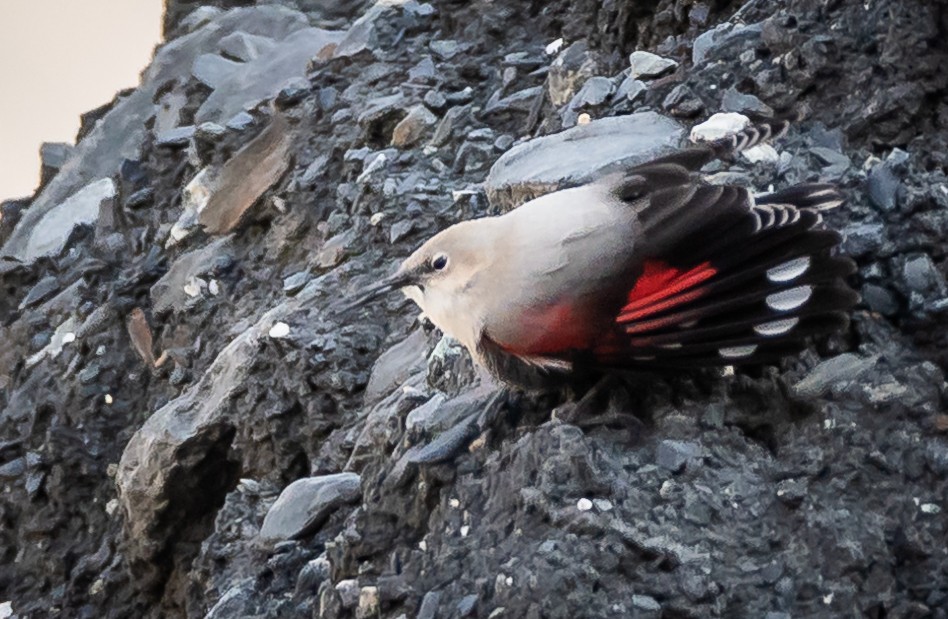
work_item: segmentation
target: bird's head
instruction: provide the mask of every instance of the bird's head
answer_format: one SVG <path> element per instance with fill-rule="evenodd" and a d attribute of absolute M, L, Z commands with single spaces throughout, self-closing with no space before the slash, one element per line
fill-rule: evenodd
<path fill-rule="evenodd" d="M 477 275 L 485 269 L 494 253 L 491 231 L 491 222 L 489 218 L 459 223 L 435 235 L 405 259 L 394 273 L 377 284 L 369 287 L 350 305 L 358 306 L 399 288 L 420 307 L 437 324 L 442 325 L 445 314 L 462 308 Z"/>

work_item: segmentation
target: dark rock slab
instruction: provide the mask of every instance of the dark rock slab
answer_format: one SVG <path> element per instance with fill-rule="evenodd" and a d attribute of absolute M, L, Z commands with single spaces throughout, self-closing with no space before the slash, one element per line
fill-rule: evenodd
<path fill-rule="evenodd" d="M 344 505 L 358 501 L 361 496 L 360 476 L 355 473 L 339 473 L 330 475 L 300 479 L 287 486 L 267 513 L 260 531 L 260 539 L 266 543 L 275 543 L 283 540 L 300 538 L 315 532 L 332 513 Z"/>

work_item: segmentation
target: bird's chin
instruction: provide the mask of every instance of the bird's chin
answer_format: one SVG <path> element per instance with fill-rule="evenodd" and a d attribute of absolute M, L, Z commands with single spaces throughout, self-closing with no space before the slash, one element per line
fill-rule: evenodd
<path fill-rule="evenodd" d="M 402 287 L 402 292 L 410 299 L 420 306 L 422 305 L 422 300 L 423 296 L 421 288 L 414 285 Z"/>

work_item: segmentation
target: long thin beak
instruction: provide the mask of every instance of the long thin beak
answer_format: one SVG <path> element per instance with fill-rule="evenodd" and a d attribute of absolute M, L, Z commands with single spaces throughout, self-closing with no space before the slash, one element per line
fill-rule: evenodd
<path fill-rule="evenodd" d="M 364 288 L 359 296 L 354 299 L 342 302 L 336 305 L 333 309 L 339 312 L 346 312 L 356 308 L 362 306 L 371 301 L 408 285 L 412 284 L 412 278 L 409 273 L 397 272 L 396 273 L 371 286 Z"/>

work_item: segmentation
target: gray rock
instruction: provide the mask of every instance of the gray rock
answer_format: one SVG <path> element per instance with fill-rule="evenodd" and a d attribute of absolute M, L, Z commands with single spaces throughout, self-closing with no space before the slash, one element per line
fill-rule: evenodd
<path fill-rule="evenodd" d="M 269 52 L 276 46 L 276 42 L 271 38 L 263 36 L 249 34 L 245 32 L 239 31 L 222 38 L 219 44 L 219 50 L 225 55 L 242 62 L 248 62 L 255 59 L 261 55 Z"/>
<path fill-rule="evenodd" d="M 293 77 L 288 80 L 280 89 L 275 99 L 276 106 L 280 109 L 286 109 L 295 106 L 304 100 L 311 93 L 311 84 L 305 77 Z"/>
<path fill-rule="evenodd" d="M 268 512 L 261 527 L 260 539 L 267 543 L 275 543 L 279 541 L 304 537 L 316 531 L 332 513 L 344 505 L 354 503 L 361 498 L 360 476 L 355 473 L 338 473 L 338 474 L 306 478 L 295 481 L 285 488 Z"/>
<path fill-rule="evenodd" d="M 738 25 L 730 23 L 723 23 L 715 28 L 700 35 L 694 41 L 692 49 L 692 61 L 695 66 L 702 65 L 711 55 L 716 55 L 731 45 L 745 41 L 761 38 L 762 24 Z"/>
<path fill-rule="evenodd" d="M 441 111 L 446 107 L 447 101 L 444 95 L 439 90 L 430 90 L 424 94 L 423 102 L 431 109 L 437 111 Z"/>
<path fill-rule="evenodd" d="M 644 595 L 632 595 L 632 607 L 638 611 L 653 612 L 657 612 L 661 611 L 661 605 L 652 597 Z"/>
<path fill-rule="evenodd" d="M 701 446 L 695 443 L 675 440 L 664 440 L 659 443 L 656 453 L 656 463 L 660 466 L 670 471 L 677 473 L 684 469 L 685 465 L 690 461 L 697 459 L 701 453 Z"/>
<path fill-rule="evenodd" d="M 855 257 L 875 254 L 883 245 L 886 241 L 886 231 L 883 224 L 860 223 L 847 226 L 840 231 L 843 237 L 843 247 L 846 254 Z"/>
<path fill-rule="evenodd" d="M 527 200 L 563 187 L 589 181 L 598 175 L 625 168 L 670 151 L 677 146 L 684 132 L 678 123 L 653 112 L 644 112 L 625 116 L 604 118 L 552 135 L 531 140 L 513 147 L 497 160 L 491 169 L 485 184 L 485 189 L 491 203 L 504 209 L 512 208 Z"/>
<path fill-rule="evenodd" d="M 479 596 L 475 594 L 471 594 L 463 597 L 457 604 L 457 616 L 462 618 L 465 617 L 473 616 L 477 603 L 479 600 Z"/>
<path fill-rule="evenodd" d="M 358 605 L 360 592 L 360 588 L 356 579 L 345 579 L 336 584 L 335 589 L 340 597 L 343 609 L 354 609 Z"/>
<path fill-rule="evenodd" d="M 427 82 L 434 79 L 436 72 L 434 63 L 430 56 L 426 56 L 408 71 L 409 80 L 415 82 Z"/>
<path fill-rule="evenodd" d="M 862 357 L 855 353 L 845 353 L 823 361 L 816 366 L 802 379 L 794 385 L 794 389 L 797 394 L 804 397 L 816 397 L 822 395 L 831 389 L 842 389 L 855 381 L 865 373 L 874 367 L 880 356 Z"/>
<path fill-rule="evenodd" d="M 190 142 L 191 138 L 195 135 L 196 129 L 192 124 L 188 126 L 179 127 L 166 131 L 160 134 L 156 135 L 155 140 L 156 145 L 164 147 L 176 147 L 187 146 Z"/>
<path fill-rule="evenodd" d="M 436 128 L 432 137 L 431 142 L 432 146 L 443 146 L 452 136 L 456 127 L 460 124 L 461 119 L 465 117 L 470 111 L 467 106 L 459 106 L 448 109 L 441 121 Z"/>
<path fill-rule="evenodd" d="M 875 207 L 884 212 L 892 212 L 898 205 L 898 193 L 900 186 L 900 182 L 888 164 L 880 164 L 873 167 L 868 174 L 867 183 L 867 190 L 870 201 Z"/>
<path fill-rule="evenodd" d="M 234 76 L 236 72 L 242 70 L 244 64 L 227 59 L 217 54 L 202 54 L 195 61 L 192 67 L 192 75 L 200 82 L 213 89 L 224 84 Z"/>
<path fill-rule="evenodd" d="M 885 316 L 893 316 L 897 314 L 899 309 L 899 302 L 892 292 L 881 286 L 869 283 L 863 286 L 861 290 L 861 295 L 863 300 L 870 309 Z"/>
<path fill-rule="evenodd" d="M 228 589 L 205 615 L 204 619 L 227 619 L 233 617 L 248 616 L 248 610 L 252 607 L 254 595 L 254 578 L 249 578 L 241 581 Z"/>
<path fill-rule="evenodd" d="M 908 288 L 916 292 L 923 293 L 933 291 L 942 292 L 945 287 L 944 279 L 928 254 L 921 254 L 910 257 L 906 260 L 902 269 L 903 280 Z"/>
<path fill-rule="evenodd" d="M 645 94 L 649 87 L 640 80 L 628 77 L 619 85 L 614 97 L 618 100 L 624 99 L 630 102 L 634 102 Z"/>
<path fill-rule="evenodd" d="M 810 152 L 820 161 L 826 165 L 822 171 L 824 176 L 831 179 L 835 179 L 840 177 L 850 168 L 851 164 L 850 158 L 839 152 L 829 148 L 818 146 L 810 149 Z"/>
<path fill-rule="evenodd" d="M 49 275 L 43 278 L 32 287 L 19 305 L 21 311 L 41 303 L 49 298 L 59 290 L 61 286 L 57 277 Z"/>
<path fill-rule="evenodd" d="M 500 98 L 500 89 L 494 93 L 485 106 L 484 113 L 490 113 L 507 112 L 511 111 L 528 112 L 533 105 L 537 97 L 541 96 L 543 89 L 541 86 L 537 86 L 517 91 L 506 97 Z"/>
<path fill-rule="evenodd" d="M 594 76 L 585 82 L 580 90 L 573 98 L 570 103 L 570 107 L 577 109 L 581 109 L 588 106 L 599 106 L 605 103 L 612 94 L 614 90 L 614 86 L 612 80 L 599 76 Z"/>
<path fill-rule="evenodd" d="M 92 225 L 98 220 L 100 210 L 114 199 L 116 191 L 113 181 L 109 178 L 104 178 L 87 185 L 52 209 L 36 222 L 31 231 L 22 250 L 17 256 L 20 260 L 30 263 L 41 257 L 57 255 L 63 250 L 74 229 L 79 226 Z M 21 228 L 28 217 L 24 216 L 14 233 Z M 32 207 L 26 214 L 33 213 Z M 8 243 L 14 242 L 12 237 Z"/>
<path fill-rule="evenodd" d="M 441 591 L 429 591 L 421 600 L 421 605 L 418 609 L 418 615 L 417 619 L 435 619 L 438 615 L 438 607 L 441 603 Z"/>
<path fill-rule="evenodd" d="M 66 163 L 71 156 L 74 150 L 74 146 L 66 143 L 43 143 L 40 148 L 41 170 L 41 177 L 40 182 L 41 186 L 45 186 Z"/>
<path fill-rule="evenodd" d="M 287 295 L 291 296 L 302 290 L 310 278 L 309 273 L 301 271 L 284 278 L 283 283 L 283 290 Z"/>
<path fill-rule="evenodd" d="M 772 117 L 774 112 L 769 106 L 753 95 L 741 93 L 732 87 L 725 91 L 722 101 L 722 110 L 725 112 L 733 112 L 761 116 Z"/>
<path fill-rule="evenodd" d="M 242 131 L 250 127 L 254 122 L 254 117 L 248 113 L 241 111 L 236 114 L 226 121 L 227 128 L 238 131 Z"/>
<path fill-rule="evenodd" d="M 239 66 L 239 70 L 233 71 L 228 79 L 217 86 L 200 107 L 196 115 L 196 122 L 212 121 L 221 122 L 244 110 L 254 106 L 261 101 L 275 97 L 288 80 L 295 77 L 304 77 L 310 59 L 329 45 L 336 44 L 342 39 L 343 33 L 315 28 L 307 28 L 295 32 L 279 42 L 276 46 L 250 61 Z"/>
<path fill-rule="evenodd" d="M 459 53 L 461 51 L 461 47 L 457 41 L 453 40 L 434 40 L 429 45 L 429 47 L 433 53 L 443 60 L 449 60 Z"/>
<path fill-rule="evenodd" d="M 672 71 L 679 66 L 677 62 L 671 59 L 661 57 L 657 55 L 646 51 L 639 50 L 632 53 L 629 58 L 631 72 L 630 77 L 634 79 L 650 79 L 659 77 L 664 74 Z"/>
<path fill-rule="evenodd" d="M 666 96 L 661 106 L 666 110 L 677 116 L 686 117 L 692 117 L 700 113 L 703 109 L 703 103 L 686 84 L 679 84 Z"/>
<path fill-rule="evenodd" d="M 389 393 L 407 380 L 409 376 L 422 370 L 426 365 L 427 340 L 424 334 L 420 329 L 416 329 L 406 338 L 381 354 L 373 366 L 365 392 L 365 404 L 372 404 L 382 399 Z"/>

